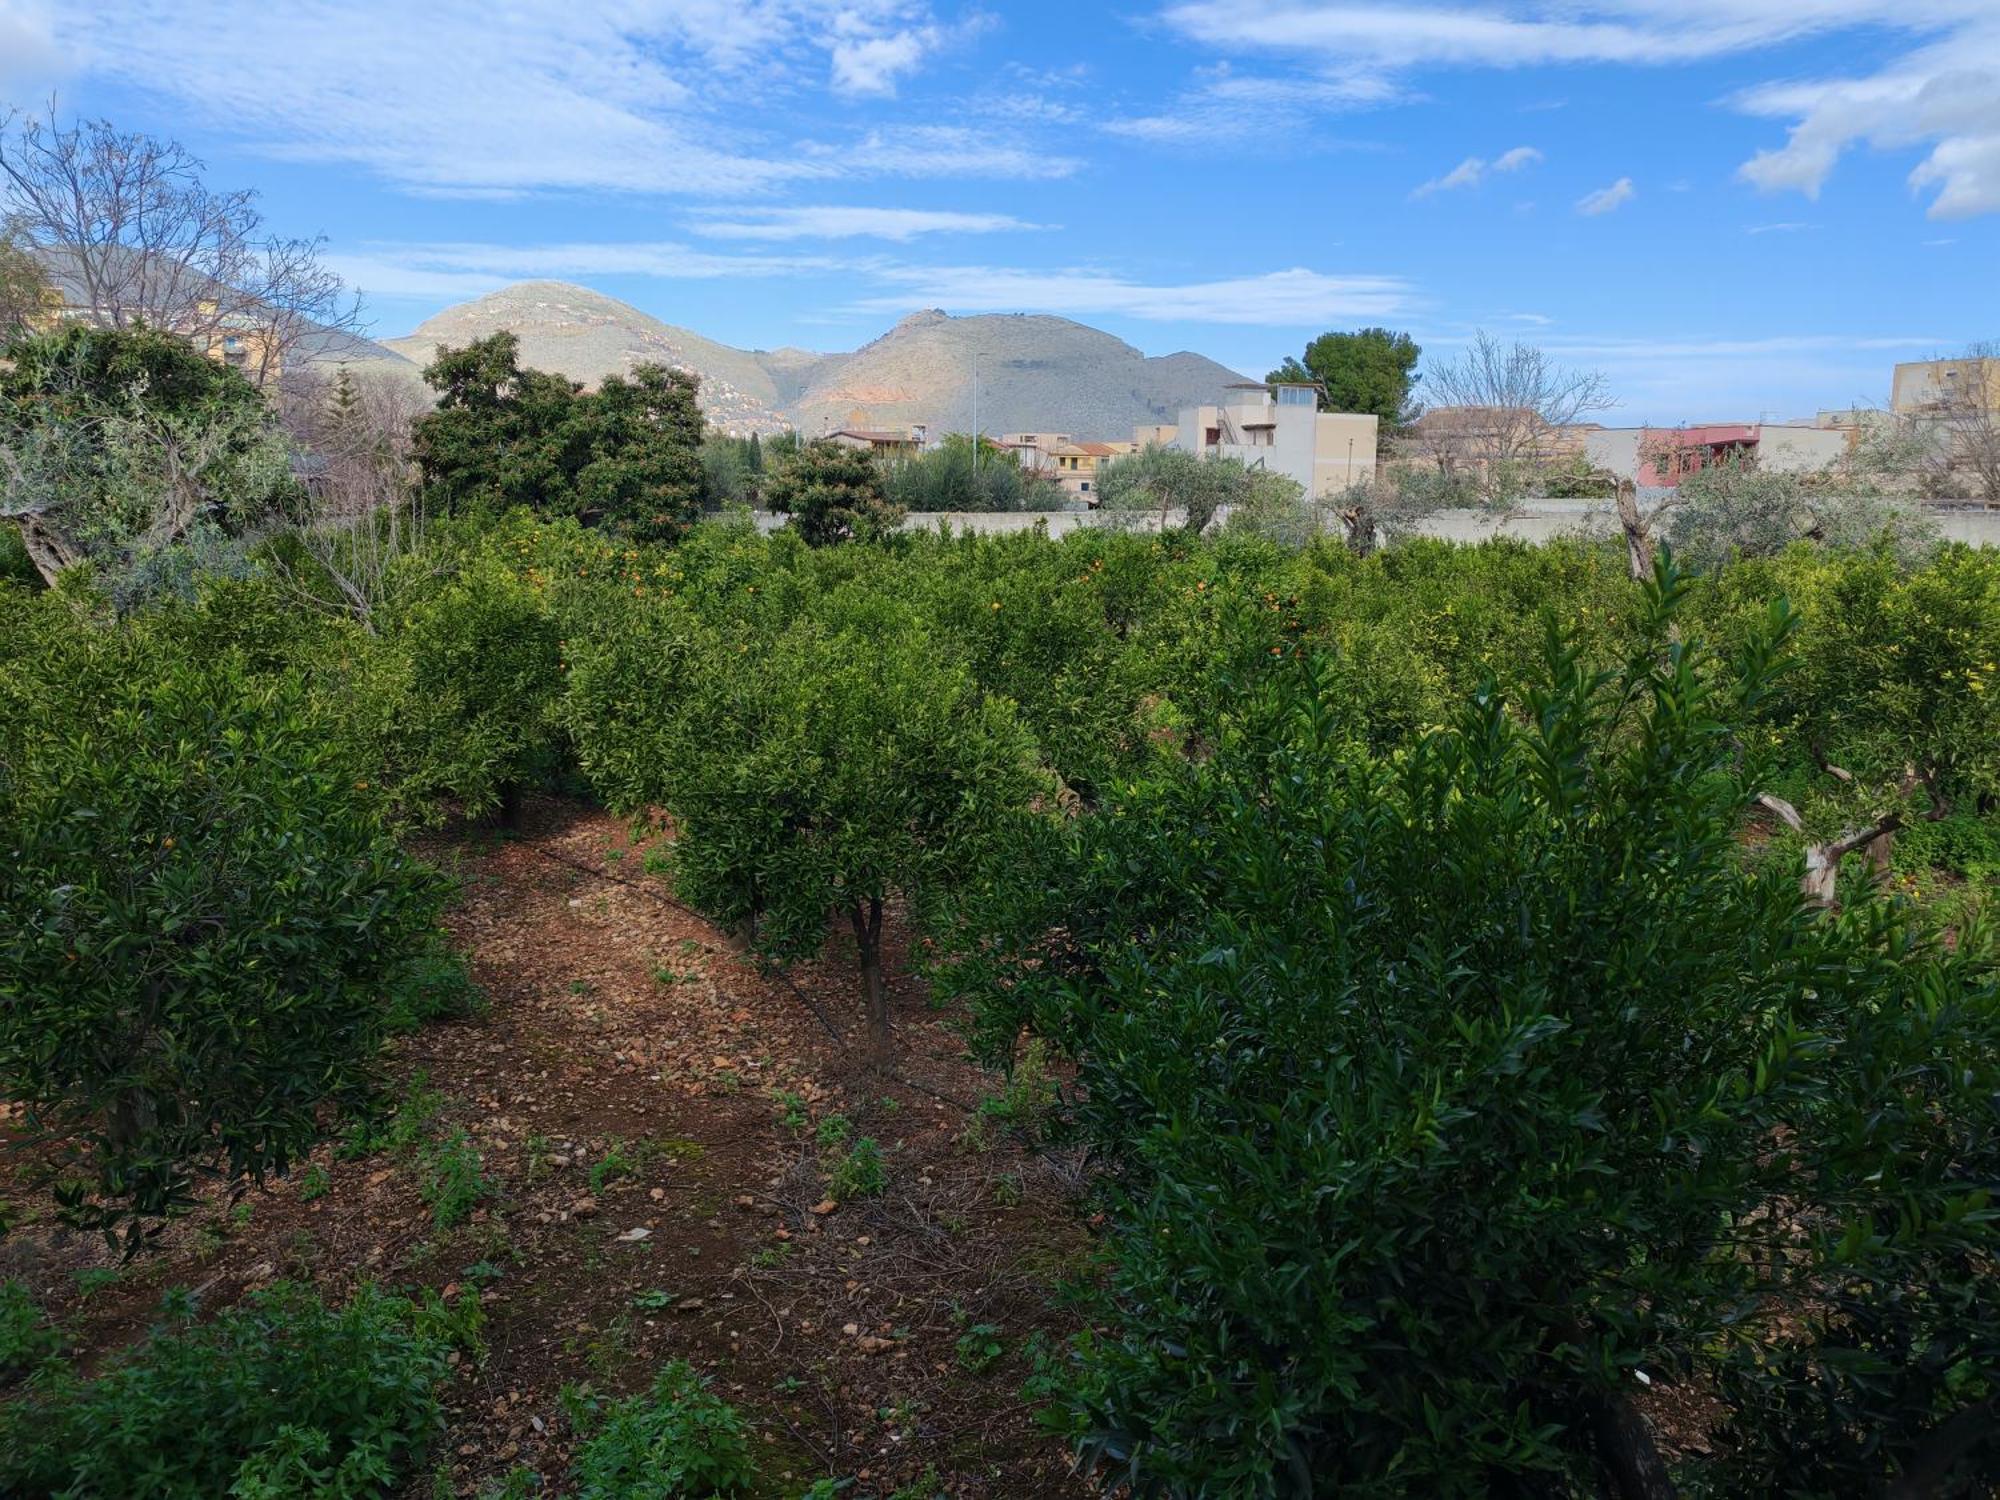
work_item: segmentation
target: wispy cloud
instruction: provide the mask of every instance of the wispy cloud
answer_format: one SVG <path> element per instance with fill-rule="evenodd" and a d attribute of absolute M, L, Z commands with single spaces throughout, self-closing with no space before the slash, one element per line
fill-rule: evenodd
<path fill-rule="evenodd" d="M 1390 102 L 1400 91 L 1380 76 L 1337 72 L 1287 77 L 1242 73 L 1226 62 L 1195 71 L 1195 82 L 1164 109 L 1111 114 L 1101 128 L 1113 135 L 1135 140 L 1171 144 L 1269 134 L 1272 119 L 1314 112 L 1333 112 Z M 1314 139 L 1312 145 L 1325 146 L 1325 141 Z"/>
<path fill-rule="evenodd" d="M 918 306 L 939 306 L 953 312 L 1035 311 L 1077 316 L 1112 315 L 1160 321 L 1283 327 L 1320 326 L 1335 319 L 1395 317 L 1416 305 L 1416 293 L 1405 279 L 1392 275 L 1334 274 L 1295 268 L 1210 280 L 1154 283 L 1104 268 L 1041 269 L 986 265 L 919 265 L 890 257 L 708 252 L 670 241 L 562 243 L 522 246 L 470 242 L 370 243 L 333 258 L 335 268 L 369 293 L 390 298 L 479 296 L 516 280 L 624 275 L 700 280 L 835 274 L 867 289 L 847 305 L 851 311 L 902 312 Z"/>
<path fill-rule="evenodd" d="M 689 0 L 517 0 L 500 14 L 469 0 L 394 5 L 385 0 L 205 1 L 197 23 L 178 0 L 94 0 L 54 10 L 52 43 L 75 70 L 163 97 L 186 116 L 280 159 L 357 164 L 410 191 L 432 195 L 594 190 L 742 197 L 798 181 L 864 175 L 1052 175 L 1029 167 L 1034 154 L 996 126 L 965 152 L 900 149 L 849 127 L 802 146 L 778 140 L 746 104 L 815 90 L 847 99 L 889 95 L 981 21 L 949 26 L 934 19 L 927 0 Z M 246 59 L 281 69 L 266 86 L 244 87 Z"/>
<path fill-rule="evenodd" d="M 1630 177 L 1621 177 L 1612 184 L 1584 195 L 1576 204 L 1576 211 L 1583 216 L 1598 216 L 1610 213 L 1636 197 L 1636 189 Z"/>
<path fill-rule="evenodd" d="M 353 286 L 372 296 L 397 298 L 477 296 L 523 279 L 563 279 L 610 275 L 631 275 L 680 280 L 707 280 L 791 276 L 845 268 L 849 264 L 822 256 L 712 253 L 672 242 L 582 242 L 529 245 L 464 242 L 412 243 L 374 242 L 329 257 L 331 266 Z"/>
<path fill-rule="evenodd" d="M 2000 211 L 2000 17 L 1991 0 L 1766 0 L 1515 0 L 1504 8 L 1447 0 L 1271 0 L 1249 7 L 1232 0 L 1172 0 L 1160 14 L 1165 25 L 1206 49 L 1298 59 L 1306 70 L 1334 67 L 1393 91 L 1412 70 L 1444 68 L 1514 69 L 1540 65 L 1603 64 L 1670 66 L 1759 51 L 1799 39 L 1867 28 L 1902 34 L 1922 44 L 1878 70 L 1851 76 L 1776 82 L 1743 91 L 1733 102 L 1747 113 L 1793 122 L 1785 145 L 1760 151 L 1741 168 L 1744 178 L 1764 190 L 1817 194 L 1848 146 L 1865 141 L 1887 149 L 1928 147 L 1909 177 L 1913 191 L 1933 193 L 1929 214 L 1944 219 Z"/>
<path fill-rule="evenodd" d="M 697 233 L 712 238 L 757 241 L 792 241 L 806 239 L 872 238 L 904 243 L 927 234 L 974 234 L 1041 229 L 1047 227 L 1002 214 L 828 205 L 784 208 L 755 206 L 716 210 L 718 217 L 698 219 L 692 226 Z"/>
<path fill-rule="evenodd" d="M 1136 281 L 1112 272 L 1089 269 L 1038 270 L 967 266 L 884 268 L 879 275 L 898 290 L 862 299 L 857 307 L 895 312 L 916 305 L 933 305 L 957 312 L 1028 310 L 1079 316 L 1115 315 L 1163 321 L 1282 326 L 1319 325 L 1331 320 L 1394 316 L 1409 309 L 1414 300 L 1412 288 L 1401 277 L 1368 275 L 1331 275 L 1299 268 L 1217 280 L 1167 284 Z"/>
<path fill-rule="evenodd" d="M 1543 153 L 1532 146 L 1516 146 L 1490 161 L 1478 156 L 1467 157 L 1448 173 L 1419 185 L 1410 195 L 1414 198 L 1422 198 L 1438 192 L 1475 187 L 1491 172 L 1499 174 L 1512 173 L 1543 161 Z"/>
<path fill-rule="evenodd" d="M 1746 226 L 1745 233 L 1752 236 L 1795 233 L 1813 230 L 1818 227 L 1815 223 L 1800 221 L 1784 221 L 1778 222 Z"/>

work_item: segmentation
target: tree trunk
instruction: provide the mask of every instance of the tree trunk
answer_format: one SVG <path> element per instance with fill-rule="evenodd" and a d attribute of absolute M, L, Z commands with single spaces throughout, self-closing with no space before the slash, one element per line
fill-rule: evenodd
<path fill-rule="evenodd" d="M 1882 813 L 1865 827 L 1849 830 L 1836 839 L 1806 845 L 1805 870 L 1801 878 L 1801 894 L 1818 906 L 1831 907 L 1835 900 L 1838 870 L 1841 860 L 1857 850 L 1867 850 L 1872 875 L 1879 880 L 1888 875 L 1893 847 L 1893 834 L 1904 824 L 1900 813 Z M 1759 794 L 1758 803 L 1774 813 L 1794 831 L 1803 832 L 1803 820 L 1792 804 L 1769 794 Z"/>
<path fill-rule="evenodd" d="M 58 534 L 44 524 L 39 516 L 23 515 L 18 518 L 18 527 L 25 551 L 45 583 L 53 587 L 61 572 L 81 560 L 81 556 Z"/>
<path fill-rule="evenodd" d="M 502 783 L 498 791 L 499 802 L 496 811 L 496 823 L 504 832 L 517 833 L 520 829 L 524 802 L 523 789 L 518 781 L 510 779 Z"/>
<path fill-rule="evenodd" d="M 1372 507 L 1365 503 L 1359 503 L 1349 510 L 1341 513 L 1341 519 L 1345 528 L 1345 541 L 1350 552 L 1357 557 L 1368 557 L 1375 549 L 1376 526 Z"/>
<path fill-rule="evenodd" d="M 1677 1500 L 1678 1493 L 1644 1418 L 1626 1398 L 1608 1392 L 1591 1399 L 1593 1440 L 1598 1454 L 1610 1474 L 1618 1500 Z"/>
<path fill-rule="evenodd" d="M 850 905 L 850 918 L 857 944 L 869 1027 L 877 1059 L 887 1060 L 890 1049 L 890 1023 L 882 963 L 881 942 L 883 903 L 880 897 L 870 897 L 865 904 L 858 901 Z"/>
<path fill-rule="evenodd" d="M 2000 1401 L 1990 1399 L 1964 1409 L 1944 1421 L 1919 1442 L 1904 1473 L 1887 1487 L 1888 1500 L 1926 1500 L 1941 1493 L 1957 1462 L 1974 1449 L 1993 1438 L 2000 1425 Z"/>
<path fill-rule="evenodd" d="M 1654 570 L 1653 542 L 1645 518 L 1640 511 L 1636 497 L 1636 486 L 1632 480 L 1621 479 L 1616 482 L 1614 493 L 1617 513 L 1628 551 L 1628 571 L 1633 581 L 1642 582 L 1652 578 Z"/>

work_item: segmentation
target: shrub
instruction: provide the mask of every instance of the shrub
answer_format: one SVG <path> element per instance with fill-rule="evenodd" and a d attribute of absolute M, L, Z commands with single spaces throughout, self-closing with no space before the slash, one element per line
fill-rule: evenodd
<path fill-rule="evenodd" d="M 756 1481 L 742 1420 L 730 1406 L 710 1392 L 705 1381 L 689 1364 L 676 1360 L 662 1367 L 648 1393 L 599 1409 L 586 1405 L 577 1410 L 584 1438 L 577 1451 L 573 1475 L 579 1500 L 623 1500 L 642 1495 L 667 1500 L 702 1500 L 740 1493 Z"/>
<path fill-rule="evenodd" d="M 435 1388 L 445 1378 L 454 1314 L 362 1288 L 345 1308 L 329 1309 L 304 1288 L 283 1285 L 255 1295 L 206 1326 L 158 1332 L 92 1380 L 63 1371 L 43 1375 L 27 1393 L 0 1410 L 0 1489 L 21 1496 L 171 1497 L 372 1497 L 388 1492 L 421 1460 L 442 1423 Z"/>
<path fill-rule="evenodd" d="M 0 641 L 0 710 L 24 709 L 0 730 L 0 825 L 7 829 L 8 856 L 0 866 L 0 1085 L 69 1175 L 59 1195 L 77 1221 L 104 1226 L 185 1206 L 196 1170 L 238 1179 L 283 1170 L 319 1136 L 321 1110 L 351 1106 L 367 1094 L 389 1015 L 381 991 L 410 957 L 432 943 L 445 883 L 404 854 L 383 831 L 308 695 L 294 677 L 253 678 L 235 654 L 199 661 L 148 630 L 82 628 L 50 611 L 43 626 Z"/>
<path fill-rule="evenodd" d="M 762 491 L 768 509 L 792 516 L 791 526 L 810 547 L 823 547 L 845 542 L 878 541 L 892 533 L 903 520 L 904 511 L 886 497 L 880 475 L 871 454 L 822 439 L 809 444 L 770 475 Z"/>
<path fill-rule="evenodd" d="M 1074 863 L 984 1007 L 991 1034 L 1007 1043 L 1026 1019 L 1078 1063 L 1070 1124 L 1107 1156 L 1116 1245 L 1102 1303 L 1054 1393 L 1086 1457 L 1142 1494 L 1234 1496 L 1582 1494 L 1614 1474 L 1626 1493 L 1662 1493 L 1667 1474 L 1632 1403 L 1641 1375 L 1719 1391 L 1729 1408 L 1711 1457 L 1683 1460 L 1681 1482 L 1728 1494 L 1870 1494 L 1933 1463 L 1962 1483 L 2000 1474 L 2000 1454 L 1950 1443 L 1991 1402 L 2000 1323 L 1988 1189 L 2000 1167 L 1989 1106 L 2000 1077 L 2000 1023 L 1987 936 L 1970 927 L 1948 948 L 1907 909 L 1867 902 L 1830 919 L 1803 910 L 1795 872 L 1741 861 L 1735 834 L 1763 769 L 1734 736 L 1771 683 L 1783 611 L 1727 665 L 1668 632 L 1683 585 L 1669 573 L 1653 587 L 1632 655 L 1608 676 L 1584 671 L 1575 647 L 1552 635 L 1540 681 L 1514 705 L 1481 692 L 1448 725 L 1388 755 L 1371 754 L 1303 662 L 1254 686 L 1210 761 L 1128 794 L 1077 833 Z"/>
<path fill-rule="evenodd" d="M 872 1137 L 856 1138 L 852 1146 L 831 1158 L 828 1174 L 828 1192 L 834 1199 L 843 1201 L 858 1197 L 877 1196 L 886 1188 L 886 1169 L 879 1146 Z"/>

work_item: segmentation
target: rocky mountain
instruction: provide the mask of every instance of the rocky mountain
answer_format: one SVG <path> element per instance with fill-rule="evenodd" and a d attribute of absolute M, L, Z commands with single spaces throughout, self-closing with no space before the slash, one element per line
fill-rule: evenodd
<path fill-rule="evenodd" d="M 518 334 L 523 364 L 563 373 L 588 385 L 651 360 L 690 369 L 702 377 L 702 404 L 715 425 L 741 433 L 794 427 L 810 435 L 859 421 L 875 427 L 904 428 L 921 423 L 936 432 L 973 428 L 973 355 L 978 354 L 978 425 L 987 432 L 1055 429 L 1083 438 L 1125 438 L 1135 424 L 1173 420 L 1181 406 L 1215 399 L 1222 385 L 1242 377 L 1192 352 L 1152 358 L 1107 333 L 1066 319 L 1037 315 L 950 316 L 940 311 L 915 312 L 854 354 L 739 350 L 661 321 L 612 298 L 567 283 L 539 281 L 518 284 L 439 313 L 405 338 L 383 340 L 388 348 L 422 365 L 439 344 L 460 345 L 504 328 Z"/>
<path fill-rule="evenodd" d="M 779 429 L 780 385 L 759 355 L 725 346 L 654 318 L 629 305 L 580 286 L 556 281 L 522 282 L 447 309 L 426 321 L 407 337 L 384 340 L 387 348 L 425 365 L 439 345 L 460 346 L 504 329 L 518 335 L 522 365 L 561 373 L 591 386 L 613 373 L 625 374 L 641 363 L 662 363 L 694 371 L 702 377 L 702 404 L 712 423 L 741 432 Z"/>

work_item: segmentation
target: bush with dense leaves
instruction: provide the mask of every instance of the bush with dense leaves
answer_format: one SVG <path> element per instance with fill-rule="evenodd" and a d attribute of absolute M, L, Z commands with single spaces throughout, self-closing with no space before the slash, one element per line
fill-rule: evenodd
<path fill-rule="evenodd" d="M 578 1500 L 634 1500 L 641 1496 L 664 1500 L 713 1500 L 745 1492 L 756 1480 L 743 1422 L 734 1409 L 710 1391 L 706 1381 L 684 1361 L 675 1360 L 662 1367 L 648 1392 L 602 1408 L 582 1404 L 576 1411 L 583 1436 L 572 1471 Z"/>
<path fill-rule="evenodd" d="M 896 530 L 906 513 L 885 494 L 881 471 L 870 453 L 824 439 L 808 444 L 768 475 L 761 494 L 768 509 L 791 516 L 790 525 L 812 548 L 842 543 L 879 541 Z"/>
<path fill-rule="evenodd" d="M 833 590 L 773 635 L 711 625 L 674 599 L 633 615 L 626 629 L 579 648 L 567 707 L 586 771 L 614 808 L 640 816 L 665 808 L 675 821 L 672 866 L 677 894 L 776 959 L 798 958 L 821 950 L 833 917 L 854 936 L 870 1022 L 885 1039 L 889 1022 L 881 958 L 886 907 L 900 896 L 918 925 L 983 874 L 998 831 L 1044 786 L 1031 740 L 1007 704 L 986 694 L 911 609 L 877 590 Z"/>
<path fill-rule="evenodd" d="M 1067 860 L 1041 852 L 1044 881 L 959 975 L 982 993 L 988 1037 L 1004 1052 L 1026 1022 L 1075 1060 L 1070 1124 L 1104 1155 L 1116 1239 L 1100 1306 L 1057 1393 L 1065 1427 L 1103 1476 L 1149 1494 L 1221 1496 L 1578 1494 L 1648 1484 L 1719 1494 L 1859 1495 L 1929 1475 L 1921 1494 L 1968 1493 L 2000 1476 L 1990 1432 L 2000 1331 L 1993 1183 L 2000 1179 L 2000 1017 L 1987 935 L 1973 925 L 1947 945 L 1908 908 L 1869 900 L 1831 918 L 1805 907 L 1792 870 L 1743 862 L 1736 835 L 1765 765 L 1736 735 L 1770 690 L 1789 623 L 1780 610 L 1726 663 L 1670 633 L 1681 582 L 1653 586 L 1629 656 L 1598 674 L 1552 629 L 1539 682 L 1514 703 L 1480 692 L 1445 726 L 1381 754 L 1305 663 L 1280 665 L 1247 689 L 1211 760 L 1130 790 L 1077 832 Z M 1712 1393 L 1726 1408 L 1710 1452 L 1666 1470 L 1638 1410 L 1648 1381 Z"/>
<path fill-rule="evenodd" d="M 412 959 L 432 950 L 446 885 L 390 840 L 326 716 L 294 674 L 256 675 L 238 652 L 199 656 L 161 627 L 88 625 L 47 595 L 0 610 L 0 931 L 0 1086 L 62 1174 L 58 1196 L 79 1221 L 109 1226 L 130 1215 L 157 1216 L 187 1204 L 196 1172 L 235 1178 L 283 1171 L 320 1135 L 323 1111 L 356 1103 L 369 1089 L 394 990 Z"/>
<path fill-rule="evenodd" d="M 21 1394 L 0 1409 L 0 1491 L 20 1497 L 92 1496 L 94 1500 L 278 1500 L 282 1497 L 363 1500 L 395 1492 L 443 1428 L 436 1389 L 449 1373 L 447 1354 L 469 1329 L 469 1312 L 391 1297 L 364 1286 L 344 1308 L 328 1308 L 304 1288 L 280 1284 L 205 1325 L 163 1329 L 89 1379 L 63 1366 L 44 1369 Z"/>

